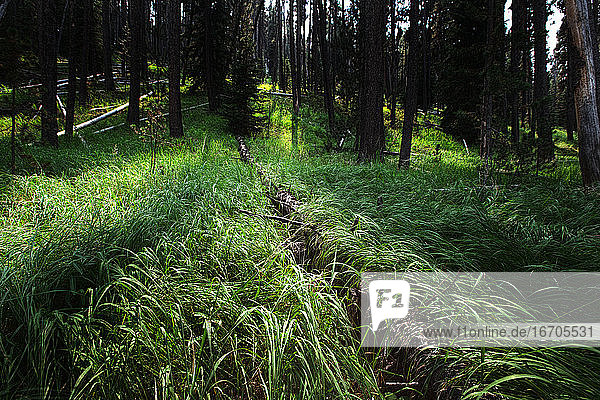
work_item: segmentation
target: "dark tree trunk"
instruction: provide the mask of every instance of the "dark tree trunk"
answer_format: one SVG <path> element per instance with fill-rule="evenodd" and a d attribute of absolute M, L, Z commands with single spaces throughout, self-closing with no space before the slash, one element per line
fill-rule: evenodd
<path fill-rule="evenodd" d="M 592 0 L 592 5 L 590 17 L 590 24 L 592 44 L 595 67 L 595 71 L 596 81 L 600 78 L 600 49 L 598 39 L 599 28 L 598 19 L 600 0 Z M 596 98 L 600 100 L 600 85 L 596 85 Z M 600 116 L 600 101 L 598 104 L 598 111 Z"/>
<path fill-rule="evenodd" d="M 39 0 L 38 17 L 39 41 L 39 55 L 40 71 L 42 78 L 42 102 L 41 125 L 41 139 L 43 143 L 57 147 L 58 143 L 57 102 L 56 98 L 57 92 L 57 60 L 56 15 L 56 4 L 55 0 Z"/>
<path fill-rule="evenodd" d="M 106 91 L 114 91 L 115 88 L 113 76 L 113 69 L 112 58 L 113 54 L 112 49 L 111 22 L 111 0 L 102 0 L 102 17 L 103 39 L 104 75 Z"/>
<path fill-rule="evenodd" d="M 568 24 L 568 19 L 565 19 L 567 26 L 566 38 L 567 42 L 567 70 L 565 95 L 566 113 L 566 124 L 567 140 L 574 141 L 574 133 L 577 129 L 577 121 L 575 99 L 575 87 L 577 78 L 576 76 L 577 72 L 576 59 L 576 49 L 572 37 L 571 30 Z"/>
<path fill-rule="evenodd" d="M 77 26 L 75 20 L 74 8 L 75 10 L 74 2 L 70 0 L 69 9 L 69 50 L 68 73 L 67 102 L 66 107 L 65 130 L 65 136 L 73 136 L 74 130 L 74 116 L 77 93 L 77 56 L 76 41 L 75 37 L 77 33 L 76 30 Z"/>
<path fill-rule="evenodd" d="M 170 135 L 173 137 L 182 137 L 183 133 L 182 114 L 181 110 L 180 89 L 180 47 L 181 21 L 180 0 L 169 0 L 169 33 L 168 37 L 169 47 L 169 123 Z"/>
<path fill-rule="evenodd" d="M 397 82 L 398 68 L 396 34 L 397 23 L 396 0 L 390 0 L 391 26 L 391 50 L 390 81 L 390 103 L 391 117 L 390 124 L 393 129 L 396 125 L 397 100 L 396 96 L 397 92 Z"/>
<path fill-rule="evenodd" d="M 526 10 L 523 0 L 513 0 L 512 5 L 512 9 L 513 21 L 511 39 L 511 62 L 510 67 L 511 77 L 514 85 L 511 92 L 512 113 L 512 130 L 511 139 L 514 144 L 520 141 L 520 115 L 521 111 L 520 102 L 520 89 L 523 72 L 521 68 L 523 56 L 523 44 L 526 34 L 525 24 L 526 18 L 525 16 Z"/>
<path fill-rule="evenodd" d="M 480 139 L 480 155 L 485 161 L 486 177 L 488 173 L 489 163 L 489 158 L 491 154 L 492 138 L 493 95 L 491 86 L 492 72 L 491 70 L 493 65 L 494 53 L 495 5 L 495 0 L 487 0 L 487 25 L 485 60 L 485 70 L 483 94 L 482 105 L 481 128 Z"/>
<path fill-rule="evenodd" d="M 207 94 L 209 103 L 209 110 L 212 112 L 216 112 L 220 106 L 219 101 L 218 93 L 216 85 L 216 78 L 214 72 L 214 68 L 216 61 L 214 58 L 215 49 L 213 47 L 213 41 L 211 37 L 212 13 L 212 6 L 206 5 L 204 13 L 205 22 L 204 37 L 204 48 L 205 74 Z"/>
<path fill-rule="evenodd" d="M 80 6 L 81 18 L 80 22 L 83 24 L 80 26 L 81 42 L 78 50 L 79 58 L 79 64 L 78 68 L 79 74 L 79 100 L 80 104 L 84 105 L 88 104 L 89 100 L 88 82 L 90 53 L 90 46 L 93 10 L 93 0 L 82 0 Z"/>
<path fill-rule="evenodd" d="M 11 122 L 11 173 L 15 175 L 16 147 L 16 112 L 17 114 L 16 105 L 16 84 L 13 83 L 12 92 L 12 99 Z"/>
<path fill-rule="evenodd" d="M 293 106 L 292 115 L 292 144 L 297 144 L 298 119 L 300 106 L 300 100 L 298 76 L 298 67 L 296 47 L 297 36 L 294 33 L 294 0 L 290 0 L 289 5 L 288 38 L 290 46 L 290 62 Z"/>
<path fill-rule="evenodd" d="M 363 67 L 362 68 L 362 78 L 359 104 L 359 136 L 360 140 L 359 151 L 359 161 L 367 161 L 381 158 L 385 147 L 385 140 L 383 116 L 384 69 L 384 54 L 386 5 L 384 1 L 361 0 L 359 4 L 360 10 L 360 36 Z"/>
<path fill-rule="evenodd" d="M 331 79 L 331 63 L 329 50 L 326 38 L 325 15 L 325 9 L 322 0 L 313 0 L 313 14 L 316 19 L 314 24 L 317 32 L 322 64 L 322 71 L 324 94 L 324 101 L 328 116 L 328 121 L 329 137 L 333 138 L 335 127 L 335 115 L 333 95 L 333 89 Z"/>
<path fill-rule="evenodd" d="M 302 83 L 303 69 L 303 56 L 302 58 L 303 50 L 302 43 L 304 20 L 305 22 L 304 16 L 305 0 L 296 0 L 297 9 L 296 32 L 296 44 L 295 48 L 296 52 L 296 57 L 295 61 L 296 65 L 296 82 L 297 86 L 298 108 L 300 108 L 301 104 Z"/>
<path fill-rule="evenodd" d="M 431 0 L 426 0 L 423 5 L 424 9 L 423 10 L 422 49 L 423 57 L 422 70 L 422 105 L 426 115 L 431 105 L 430 90 L 430 58 L 431 54 L 430 43 L 430 30 L 428 23 L 431 11 Z"/>
<path fill-rule="evenodd" d="M 294 117 L 297 118 L 300 106 L 300 100 L 298 80 L 298 68 L 296 46 L 297 42 L 297 38 L 294 31 L 294 0 L 289 0 L 289 8 L 288 35 L 290 47 L 290 61 L 293 102 L 293 109 Z"/>
<path fill-rule="evenodd" d="M 587 186 L 600 182 L 600 119 L 597 111 L 596 84 L 595 73 L 596 69 L 593 48 L 594 43 L 590 25 L 588 0 L 566 0 L 566 6 L 567 16 L 577 57 L 578 74 L 575 95 L 579 133 L 579 157 L 583 183 Z"/>
<path fill-rule="evenodd" d="M 416 0 L 411 0 L 410 7 L 410 25 L 408 35 L 408 52 L 406 64 L 407 64 L 406 87 L 404 110 L 404 116 L 399 164 L 400 168 L 408 168 L 410 164 L 410 160 L 412 144 L 412 137 L 417 106 L 417 65 L 419 11 L 419 2 Z"/>
<path fill-rule="evenodd" d="M 283 38 L 284 34 L 282 18 L 283 18 L 283 14 L 281 2 L 283 0 L 277 0 L 276 8 L 277 12 L 277 29 L 278 55 L 279 63 L 278 61 L 279 69 L 279 86 L 281 91 L 286 92 L 287 90 L 287 82 L 285 73 L 284 56 L 284 49 Z"/>
<path fill-rule="evenodd" d="M 122 42 L 126 42 L 130 39 L 127 37 L 127 31 L 129 16 L 128 6 L 126 0 L 120 0 L 121 4 L 120 10 L 121 20 L 120 33 Z M 127 55 L 125 49 L 122 49 L 121 66 L 121 73 L 123 78 L 126 78 L 127 73 L 126 69 L 127 63 Z"/>
<path fill-rule="evenodd" d="M 535 67 L 534 78 L 534 117 L 538 139 L 538 163 L 546 163 L 554 160 L 554 153 L 552 133 L 552 128 L 550 124 L 549 105 L 549 87 L 547 67 L 547 33 L 546 26 L 548 14 L 546 0 L 533 0 L 533 6 Z"/>
<path fill-rule="evenodd" d="M 140 100 L 141 88 L 142 50 L 142 43 L 143 39 L 141 26 L 144 12 L 143 5 L 143 0 L 129 0 L 129 15 L 130 37 L 129 53 L 130 65 L 130 81 L 129 104 L 127 121 L 130 125 L 139 123 L 140 115 Z"/>

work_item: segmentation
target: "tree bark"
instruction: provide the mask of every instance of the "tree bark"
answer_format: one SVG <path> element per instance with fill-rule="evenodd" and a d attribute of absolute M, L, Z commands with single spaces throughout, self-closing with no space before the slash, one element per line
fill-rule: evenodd
<path fill-rule="evenodd" d="M 525 25 L 525 15 L 526 9 L 523 0 L 513 0 L 512 5 L 512 11 L 513 21 L 511 37 L 511 59 L 510 70 L 513 83 L 513 87 L 511 93 L 512 113 L 511 132 L 511 139 L 513 143 L 518 143 L 520 139 L 520 112 L 521 114 L 520 97 L 521 92 L 520 87 L 522 76 L 522 69 L 521 64 L 523 56 L 523 42 L 526 34 Z"/>
<path fill-rule="evenodd" d="M 391 117 L 390 124 L 393 129 L 396 125 L 397 100 L 396 96 L 397 90 L 397 82 L 398 68 L 396 34 L 397 23 L 396 0 L 390 0 L 391 26 L 391 45 L 390 86 L 390 103 Z"/>
<path fill-rule="evenodd" d="M 130 125 L 139 123 L 140 115 L 140 103 L 139 99 L 141 91 L 141 71 L 142 65 L 141 48 L 143 39 L 141 26 L 143 15 L 143 0 L 129 0 L 129 15 L 130 37 L 129 51 L 130 67 L 130 80 L 129 103 L 127 121 Z"/>
<path fill-rule="evenodd" d="M 181 21 L 180 0 L 169 0 L 169 36 L 168 40 L 169 44 L 169 127 L 171 137 L 183 137 L 183 129 L 180 94 L 180 77 L 181 73 L 180 62 L 180 47 Z"/>
<path fill-rule="evenodd" d="M 102 18 L 103 40 L 104 71 L 105 87 L 107 91 L 114 91 L 115 87 L 113 76 L 113 69 L 112 58 L 113 54 L 112 49 L 111 20 L 111 0 L 102 0 Z"/>
<path fill-rule="evenodd" d="M 42 101 L 41 124 L 41 137 L 42 143 L 58 147 L 58 138 L 57 134 L 58 130 L 56 97 L 57 91 L 57 60 L 56 15 L 56 4 L 55 0 L 39 0 L 38 16 L 39 36 L 39 53 L 40 71 L 42 78 Z"/>
<path fill-rule="evenodd" d="M 554 160 L 554 151 L 552 133 L 552 127 L 550 126 L 549 103 L 549 87 L 547 67 L 547 33 L 546 26 L 548 14 L 546 0 L 534 0 L 533 5 L 534 37 L 535 67 L 534 76 L 534 116 L 536 128 L 536 132 L 538 136 L 538 163 L 546 163 Z"/>
<path fill-rule="evenodd" d="M 284 56 L 284 52 L 283 35 L 284 37 L 283 25 L 282 18 L 283 20 L 282 0 L 277 0 L 276 8 L 277 12 L 277 28 L 278 56 L 279 60 L 278 64 L 279 68 L 279 86 L 281 91 L 286 92 L 287 90 L 287 82 L 285 73 Z"/>
<path fill-rule="evenodd" d="M 384 1 L 361 0 L 359 4 L 360 10 L 360 19 L 361 31 L 360 35 L 362 58 L 362 78 L 360 92 L 359 108 L 360 112 L 359 119 L 359 161 L 369 161 L 382 158 L 385 144 L 384 124 L 383 120 L 384 90 L 384 54 L 386 5 Z"/>
<path fill-rule="evenodd" d="M 77 93 L 77 53 L 75 36 L 76 32 L 75 14 L 74 13 L 75 8 L 74 1 L 70 1 L 69 8 L 69 49 L 68 72 L 67 102 L 66 107 L 65 130 L 65 135 L 72 138 L 74 131 L 74 116 Z"/>
<path fill-rule="evenodd" d="M 329 50 L 326 39 L 325 18 L 325 9 L 322 0 L 313 0 L 313 14 L 316 19 L 314 24 L 317 31 L 322 64 L 323 92 L 325 105 L 328 115 L 328 121 L 329 137 L 332 139 L 335 131 L 335 114 L 333 94 L 333 89 L 331 79 L 331 63 Z"/>
<path fill-rule="evenodd" d="M 485 71 L 483 93 L 481 122 L 480 145 L 480 155 L 485 161 L 485 173 L 487 178 L 492 144 L 492 127 L 493 105 L 493 97 L 491 85 L 492 73 L 491 69 L 494 63 L 494 33 L 495 25 L 494 21 L 495 11 L 495 0 L 487 0 L 487 30 L 486 39 L 485 62 Z"/>
<path fill-rule="evenodd" d="M 579 135 L 579 157 L 583 183 L 587 186 L 600 182 L 600 119 L 597 112 L 596 81 L 596 69 L 594 56 L 592 32 L 590 25 L 588 0 L 566 0 L 566 6 L 567 16 L 577 57 L 578 74 L 575 92 L 575 97 Z"/>
<path fill-rule="evenodd" d="M 569 26 L 567 18 L 565 18 L 567 28 L 566 31 L 567 53 L 567 69 L 565 97 L 566 111 L 566 123 L 567 141 L 574 141 L 574 133 L 577 129 L 577 115 L 575 103 L 575 86 L 577 77 L 576 54 L 576 49 L 572 37 L 571 30 Z"/>
<path fill-rule="evenodd" d="M 400 168 L 408 168 L 410 164 L 410 160 L 412 144 L 412 137 L 417 106 L 417 59 L 418 35 L 419 13 L 419 2 L 416 0 L 411 0 L 410 7 L 410 16 L 409 14 L 410 23 L 408 35 L 408 46 L 406 84 L 406 89 L 404 111 L 404 116 L 399 164 Z"/>
<path fill-rule="evenodd" d="M 80 104 L 85 105 L 89 103 L 88 79 L 89 71 L 90 48 L 93 8 L 93 1 L 89 0 L 82 0 L 78 6 L 80 11 L 80 24 L 79 28 L 81 36 L 80 39 L 80 45 L 78 50 L 79 60 L 78 73 L 79 71 L 79 100 Z"/>

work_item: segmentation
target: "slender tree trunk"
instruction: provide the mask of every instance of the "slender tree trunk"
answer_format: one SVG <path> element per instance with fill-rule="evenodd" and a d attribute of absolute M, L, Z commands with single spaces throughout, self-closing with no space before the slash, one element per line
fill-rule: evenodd
<path fill-rule="evenodd" d="M 299 95 L 298 78 L 298 68 L 296 46 L 297 42 L 297 38 L 294 31 L 294 0 L 289 0 L 288 30 L 288 34 L 290 49 L 290 63 L 292 87 L 293 103 L 293 111 L 296 117 L 297 117 L 300 105 Z"/>
<path fill-rule="evenodd" d="M 282 0 L 277 0 L 276 8 L 277 10 L 277 29 L 278 53 L 279 63 L 278 61 L 279 69 L 279 86 L 281 91 L 286 92 L 287 90 L 287 82 L 285 73 L 284 56 L 284 49 L 283 38 L 284 34 L 283 25 L 282 18 L 283 20 Z"/>
<path fill-rule="evenodd" d="M 313 14 L 316 19 L 314 24 L 317 32 L 322 64 L 322 73 L 324 93 L 324 101 L 328 116 L 328 121 L 329 137 L 333 138 L 335 130 L 335 115 L 333 93 L 333 89 L 331 79 L 331 65 L 329 49 L 327 43 L 326 37 L 325 16 L 325 8 L 321 0 L 313 0 Z"/>
<path fill-rule="evenodd" d="M 180 89 L 180 47 L 181 21 L 180 0 L 169 0 L 169 33 L 168 37 L 169 45 L 169 123 L 170 135 L 173 137 L 182 137 L 183 133 L 182 114 L 181 110 Z"/>
<path fill-rule="evenodd" d="M 599 26 L 598 22 L 599 14 L 598 16 L 599 10 L 600 0 L 592 0 L 592 5 L 590 17 L 590 25 L 594 59 L 596 80 L 598 81 L 600 78 L 600 49 L 598 40 Z M 600 85 L 596 85 L 596 98 L 600 100 Z M 598 111 L 600 116 L 600 102 L 598 102 Z"/>
<path fill-rule="evenodd" d="M 489 160 L 491 153 L 492 137 L 493 94 L 491 88 L 491 69 L 493 65 L 494 51 L 494 44 L 493 35 L 495 27 L 494 21 L 495 7 L 495 0 L 487 0 L 487 28 L 485 58 L 485 72 L 483 93 L 481 126 L 480 141 L 480 156 L 485 160 L 486 178 L 489 171 Z"/>
<path fill-rule="evenodd" d="M 513 0 L 512 5 L 512 9 L 513 21 L 511 39 L 511 59 L 510 70 L 513 83 L 513 87 L 511 92 L 512 114 L 512 130 L 511 139 L 513 143 L 518 143 L 520 139 L 520 90 L 522 75 L 521 63 L 523 55 L 523 42 L 526 34 L 525 27 L 525 14 L 526 10 L 522 0 Z"/>
<path fill-rule="evenodd" d="M 396 115 L 397 107 L 396 103 L 397 101 L 396 97 L 397 87 L 397 73 L 398 75 L 397 64 L 396 31 L 397 20 L 396 9 L 396 0 L 390 0 L 391 26 L 391 50 L 390 81 L 390 105 L 391 115 L 390 124 L 393 129 L 396 125 Z"/>
<path fill-rule="evenodd" d="M 302 54 L 303 50 L 302 45 L 303 27 L 305 19 L 304 18 L 304 14 L 305 0 L 296 0 L 297 10 L 296 19 L 296 44 L 295 48 L 296 52 L 296 57 L 295 61 L 296 67 L 296 74 L 297 94 L 298 108 L 300 108 L 301 104 L 302 81 L 303 67 Z"/>
<path fill-rule="evenodd" d="M 546 0 L 533 0 L 533 7 L 534 32 L 535 62 L 534 91 L 534 115 L 536 130 L 538 137 L 538 162 L 545 163 L 552 161 L 554 158 L 554 153 L 552 133 L 552 128 L 550 124 L 549 105 L 549 88 L 547 66 L 547 33 L 546 26 L 548 14 Z"/>
<path fill-rule="evenodd" d="M 288 35 L 290 47 L 290 62 L 293 106 L 292 115 L 292 142 L 295 146 L 297 142 L 298 119 L 300 106 L 300 100 L 298 80 L 298 68 L 296 46 L 297 38 L 294 33 L 294 0 L 289 0 L 289 10 Z"/>
<path fill-rule="evenodd" d="M 566 31 L 567 49 L 567 70 L 565 95 L 566 113 L 566 123 L 567 141 L 574 141 L 574 133 L 577 129 L 577 123 L 575 99 L 575 89 L 577 69 L 576 62 L 576 49 L 572 37 L 571 29 L 567 18 L 564 19 L 567 27 Z"/>
<path fill-rule="evenodd" d="M 80 44 L 81 44 L 78 50 L 79 58 L 79 102 L 83 105 L 87 105 L 89 101 L 88 83 L 90 52 L 91 31 L 93 8 L 93 1 L 89 0 L 81 0 L 80 8 L 81 16 L 80 34 L 81 34 Z"/>
<path fill-rule="evenodd" d="M 16 84 L 13 83 L 12 92 L 11 129 L 11 174 L 15 174 L 15 169 L 16 153 L 15 155 L 16 147 Z"/>
<path fill-rule="evenodd" d="M 414 124 L 414 120 L 417 109 L 417 59 L 418 35 L 419 13 L 419 0 L 411 0 L 410 5 L 410 23 L 408 35 L 408 52 L 406 64 L 407 65 L 406 88 L 404 110 L 404 116 L 399 164 L 400 168 L 408 168 L 410 164 L 410 160 L 412 145 L 412 139 Z"/>
<path fill-rule="evenodd" d="M 115 88 L 113 76 L 113 69 L 112 58 L 113 54 L 112 49 L 111 24 L 111 0 L 102 0 L 102 17 L 103 39 L 104 71 L 105 87 L 107 91 L 114 91 Z"/>
<path fill-rule="evenodd" d="M 128 6 L 126 0 L 120 0 L 121 4 L 120 10 L 121 20 L 120 33 L 122 42 L 126 42 L 130 39 L 127 37 L 127 32 L 129 16 Z M 121 63 L 121 73 L 123 78 L 126 78 L 127 74 L 126 68 L 127 64 L 127 55 L 124 47 L 122 50 Z"/>
<path fill-rule="evenodd" d="M 38 16 L 39 36 L 39 54 L 40 70 L 42 78 L 42 102 L 41 125 L 41 139 L 43 143 L 57 147 L 58 143 L 57 103 L 56 99 L 57 89 L 57 65 L 56 20 L 56 4 L 55 0 L 39 0 Z"/>
<path fill-rule="evenodd" d="M 216 62 L 214 55 L 215 51 L 211 35 L 212 20 L 211 22 L 212 14 L 212 5 L 206 5 L 204 11 L 205 24 L 204 35 L 204 45 L 205 75 L 207 92 L 209 104 L 209 110 L 212 112 L 216 112 L 220 106 L 216 85 L 215 70 L 214 70 Z"/>
<path fill-rule="evenodd" d="M 74 116 L 77 93 L 77 54 L 75 35 L 77 34 L 76 30 L 77 26 L 75 20 L 74 9 L 75 11 L 74 1 L 71 0 L 69 7 L 69 49 L 68 72 L 67 102 L 66 106 L 65 131 L 65 135 L 69 137 L 73 136 L 74 130 Z"/>
<path fill-rule="evenodd" d="M 359 156 L 359 161 L 368 161 L 382 158 L 385 145 L 383 114 L 384 97 L 383 99 L 384 85 L 383 79 L 384 73 L 384 54 L 386 5 L 384 1 L 361 0 L 359 4 L 360 10 L 361 37 L 362 45 L 363 77 L 360 94 L 360 116 L 359 135 L 360 139 Z"/>
<path fill-rule="evenodd" d="M 427 114 L 431 105 L 430 92 L 430 50 L 430 29 L 428 25 L 430 17 L 431 0 L 425 0 L 423 5 L 422 34 L 422 53 L 423 58 L 422 69 L 422 77 L 423 81 L 422 86 L 422 101 L 423 111 Z"/>
<path fill-rule="evenodd" d="M 141 55 L 142 51 L 141 47 L 143 39 L 141 26 L 143 17 L 143 0 L 129 0 L 129 15 L 130 37 L 129 55 L 130 63 L 130 81 L 129 104 L 127 121 L 130 125 L 139 123 L 140 115 L 140 104 L 139 100 L 141 93 L 141 77 L 142 59 Z"/>
<path fill-rule="evenodd" d="M 593 48 L 594 44 L 589 16 L 589 4 L 587 0 L 566 0 L 566 6 L 567 16 L 576 52 L 578 71 L 578 78 L 575 91 L 575 98 L 577 110 L 577 116 L 579 135 L 579 157 L 583 183 L 587 186 L 600 182 L 600 120 L 597 109 L 596 87 L 597 83 L 595 73 L 596 69 Z"/>

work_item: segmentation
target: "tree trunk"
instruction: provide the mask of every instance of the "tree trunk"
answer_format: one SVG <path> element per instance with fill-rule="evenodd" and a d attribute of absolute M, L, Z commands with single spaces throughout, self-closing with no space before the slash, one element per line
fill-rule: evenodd
<path fill-rule="evenodd" d="M 383 116 L 383 110 L 384 100 L 383 96 L 384 88 L 384 46 L 386 29 L 385 16 L 386 3 L 382 1 L 361 0 L 359 4 L 361 32 L 360 36 L 363 67 L 362 72 L 363 76 L 360 90 L 359 111 L 360 109 L 359 134 L 360 141 L 359 148 L 359 161 L 368 161 L 382 158 L 385 145 L 385 140 Z"/>
<path fill-rule="evenodd" d="M 296 47 L 297 39 L 294 29 L 294 0 L 289 0 L 289 8 L 288 35 L 290 47 L 290 63 L 292 87 L 293 107 L 293 112 L 296 119 L 298 114 L 300 105 L 300 101 L 298 79 L 298 68 Z"/>
<path fill-rule="evenodd" d="M 209 110 L 212 112 L 216 112 L 220 106 L 214 68 L 216 61 L 214 55 L 215 50 L 213 46 L 213 42 L 211 37 L 212 15 L 212 5 L 206 4 L 204 11 L 205 24 L 204 35 L 204 48 L 205 74 L 207 94 L 209 103 Z"/>
<path fill-rule="evenodd" d="M 567 18 L 564 19 L 567 25 L 566 35 L 567 47 L 567 70 L 565 95 L 566 113 L 566 123 L 567 141 L 574 141 L 574 133 L 577 129 L 577 124 L 575 100 L 575 89 L 577 69 L 576 62 L 576 49 L 572 37 L 571 30 L 569 26 Z"/>
<path fill-rule="evenodd" d="M 412 137 L 417 106 L 417 58 L 419 14 L 419 2 L 416 0 L 411 0 L 410 7 L 410 23 L 408 35 L 408 52 L 406 64 L 407 64 L 406 87 L 404 110 L 404 116 L 399 164 L 400 168 L 408 168 L 410 164 L 410 160 L 412 144 Z"/>
<path fill-rule="evenodd" d="M 534 89 L 534 117 L 538 139 L 538 163 L 546 163 L 554 160 L 554 153 L 552 133 L 552 128 L 550 124 L 549 105 L 549 87 L 547 67 L 547 33 L 546 26 L 548 14 L 546 0 L 534 0 L 533 5 L 534 37 L 535 56 Z"/>
<path fill-rule="evenodd" d="M 279 87 L 282 92 L 287 92 L 287 82 L 285 74 L 284 55 L 284 50 L 283 37 L 284 35 L 282 17 L 283 19 L 282 3 L 281 5 L 282 0 L 277 0 L 276 8 L 277 10 L 277 34 L 279 66 Z"/>
<path fill-rule="evenodd" d="M 322 0 L 313 0 L 313 12 L 315 19 L 315 28 L 318 36 L 322 65 L 322 73 L 324 92 L 324 101 L 328 116 L 328 120 L 329 138 L 333 138 L 335 130 L 335 115 L 333 93 L 333 89 L 331 81 L 331 64 L 330 55 L 326 39 L 325 15 L 325 9 Z"/>
<path fill-rule="evenodd" d="M 39 56 L 40 70 L 42 78 L 42 101 L 41 124 L 41 139 L 43 143 L 57 147 L 58 143 L 57 102 L 56 103 L 57 85 L 57 65 L 56 20 L 56 5 L 55 0 L 40 0 L 38 12 L 39 40 Z"/>
<path fill-rule="evenodd" d="M 90 45 L 92 24 L 93 6 L 93 1 L 89 0 L 82 0 L 80 5 L 78 6 L 80 10 L 80 31 L 81 36 L 80 41 L 80 45 L 78 50 L 79 58 L 79 102 L 83 105 L 87 105 L 89 101 L 88 82 L 89 69 L 90 51 Z"/>
<path fill-rule="evenodd" d="M 104 73 L 105 85 L 106 91 L 114 91 L 115 87 L 113 76 L 113 69 L 112 58 L 113 54 L 112 49 L 111 24 L 111 0 L 102 0 L 102 17 L 103 39 Z"/>
<path fill-rule="evenodd" d="M 576 53 L 578 70 L 578 77 L 575 92 L 575 97 L 579 135 L 579 157 L 583 183 L 587 186 L 600 182 L 600 120 L 597 110 L 596 85 L 597 85 L 595 73 L 596 69 L 594 55 L 592 33 L 589 15 L 589 4 L 587 0 L 566 0 L 566 6 L 567 16 Z"/>
<path fill-rule="evenodd" d="M 74 130 L 74 116 L 77 93 L 77 53 L 75 36 L 76 34 L 76 27 L 74 9 L 75 11 L 74 1 L 70 1 L 69 8 L 69 49 L 68 72 L 67 102 L 66 106 L 65 131 L 65 135 L 69 137 L 73 136 Z"/>
<path fill-rule="evenodd" d="M 485 161 L 485 177 L 489 172 L 489 160 L 491 153 L 492 137 L 493 96 L 491 87 L 492 71 L 494 55 L 494 32 L 495 26 L 494 22 L 495 8 L 495 0 L 487 0 L 487 30 L 486 39 L 485 62 L 485 71 L 483 93 L 481 122 L 480 145 L 480 155 Z"/>
<path fill-rule="evenodd" d="M 511 94 L 512 109 L 511 136 L 512 143 L 518 143 L 520 139 L 520 94 L 521 90 L 519 88 L 521 84 L 522 76 L 521 62 L 523 57 L 523 42 L 526 34 L 525 27 L 525 15 L 526 9 L 522 0 L 513 0 L 512 5 L 512 9 L 513 21 L 511 37 L 511 62 L 510 67 L 511 77 L 513 81 L 513 86 Z"/>
<path fill-rule="evenodd" d="M 127 121 L 130 125 L 139 123 L 140 115 L 140 103 L 139 99 L 141 90 L 141 70 L 142 66 L 141 49 L 143 39 L 141 26 L 143 17 L 143 0 L 129 0 L 129 15 L 130 37 L 129 51 L 130 67 L 130 81 L 129 104 Z"/>
<path fill-rule="evenodd" d="M 396 0 L 390 0 L 391 26 L 391 50 L 390 81 L 390 103 L 391 117 L 390 124 L 393 129 L 396 125 L 397 97 L 396 99 L 397 87 L 398 63 L 397 58 L 397 54 L 396 31 L 397 25 Z"/>
<path fill-rule="evenodd" d="M 592 6 L 590 16 L 590 25 L 594 59 L 596 80 L 600 79 L 600 49 L 598 39 L 599 26 L 598 25 L 598 17 L 600 0 L 592 0 Z M 596 85 L 596 98 L 600 100 L 600 85 Z M 600 116 L 600 102 L 596 105 L 598 105 L 598 112 Z"/>
<path fill-rule="evenodd" d="M 171 137 L 183 137 L 183 130 L 181 106 L 180 91 L 180 46 L 181 24 L 181 17 L 180 0 L 169 0 L 168 7 L 169 5 L 169 36 L 168 34 L 169 52 L 169 128 Z"/>

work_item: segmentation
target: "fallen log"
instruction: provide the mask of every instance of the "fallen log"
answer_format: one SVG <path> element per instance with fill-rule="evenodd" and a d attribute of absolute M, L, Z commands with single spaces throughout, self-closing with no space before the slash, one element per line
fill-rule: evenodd
<path fill-rule="evenodd" d="M 102 115 L 80 124 L 75 126 L 74 129 L 78 130 L 86 128 L 112 116 L 128 108 L 129 106 L 129 102 L 119 107 L 106 113 Z M 151 92 L 147 94 L 140 97 L 140 101 L 146 98 L 153 93 Z M 63 130 L 56 135 L 61 136 L 65 134 L 65 131 Z"/>
<path fill-rule="evenodd" d="M 40 87 L 43 85 L 40 83 L 38 84 L 33 84 L 20 87 L 18 88 L 21 89 L 28 89 Z M 68 83 L 68 79 L 57 80 L 57 87 L 61 87 L 67 85 Z M 101 74 L 97 74 L 93 75 L 89 75 L 88 79 L 92 79 L 103 75 Z"/>
<path fill-rule="evenodd" d="M 284 97 L 293 97 L 293 95 L 291 94 L 280 92 L 266 92 L 266 94 L 277 96 Z"/>
<path fill-rule="evenodd" d="M 126 125 L 126 123 L 120 123 L 94 132 L 94 134 L 106 132 Z M 203 104 L 194 106 L 183 109 L 180 111 L 185 112 L 206 106 L 210 103 L 205 103 Z M 139 122 L 143 122 L 148 120 L 148 118 L 142 118 Z M 165 117 L 169 116 L 169 113 L 167 113 L 162 115 Z"/>
<path fill-rule="evenodd" d="M 61 100 L 59 95 L 57 95 L 56 98 L 60 109 L 66 121 L 67 115 L 67 114 L 64 106 Z"/>
<path fill-rule="evenodd" d="M 278 216 L 259 214 L 253 213 L 249 211 L 240 209 L 240 212 L 244 214 L 252 217 L 256 217 L 266 219 L 268 219 L 283 223 L 287 223 L 300 226 L 304 226 L 305 224 L 299 221 L 289 219 L 284 217 Z"/>

